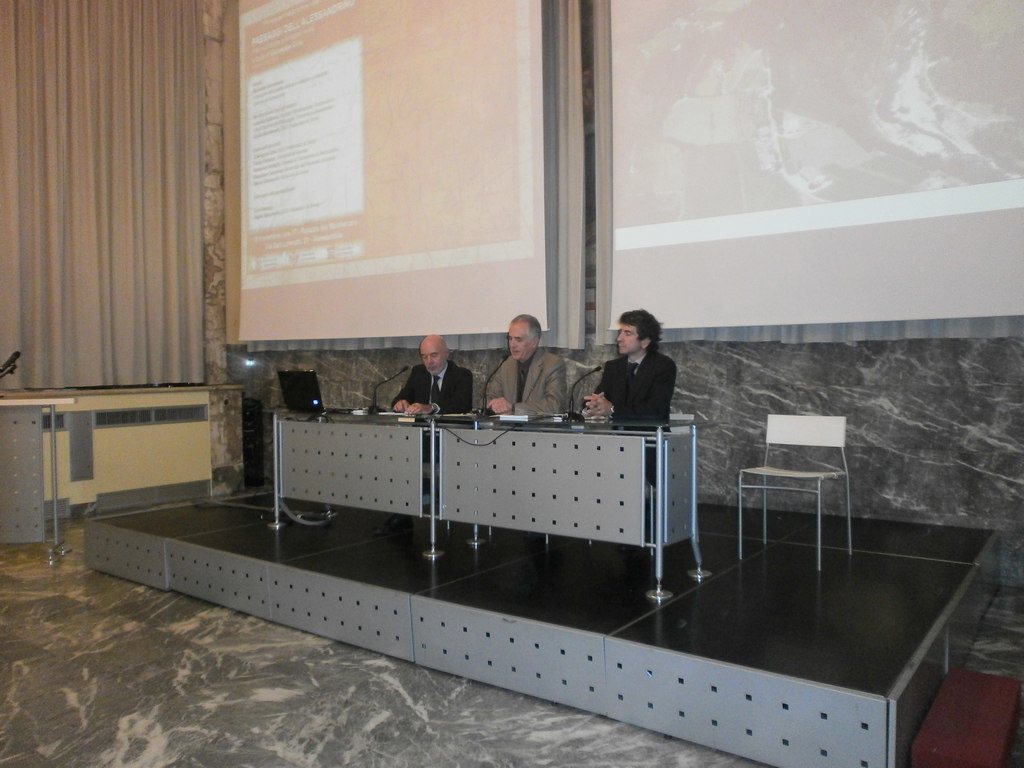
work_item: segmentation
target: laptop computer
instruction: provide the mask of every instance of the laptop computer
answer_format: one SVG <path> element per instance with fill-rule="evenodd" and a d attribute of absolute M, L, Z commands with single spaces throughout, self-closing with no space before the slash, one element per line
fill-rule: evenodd
<path fill-rule="evenodd" d="M 327 410 L 324 406 L 318 381 L 317 374 L 314 370 L 277 370 L 284 404 L 290 411 L 317 413 L 322 413 Z"/>

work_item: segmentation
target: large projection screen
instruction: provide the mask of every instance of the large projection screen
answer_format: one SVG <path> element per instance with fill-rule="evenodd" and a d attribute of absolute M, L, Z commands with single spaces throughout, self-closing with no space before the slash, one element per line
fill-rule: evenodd
<path fill-rule="evenodd" d="M 512 316 L 527 311 L 546 323 L 543 161 L 543 102 L 540 0 L 240 0 L 241 184 L 241 340 L 280 340 L 410 336 L 504 331 Z"/>
<path fill-rule="evenodd" d="M 755 326 L 1022 315 L 1024 309 L 1024 5 L 1018 0 L 919 2 L 915 0 L 777 0 L 646 0 L 641 14 L 631 0 L 610 0 L 613 59 L 613 188 L 614 232 L 612 314 L 644 306 L 671 328 Z"/>

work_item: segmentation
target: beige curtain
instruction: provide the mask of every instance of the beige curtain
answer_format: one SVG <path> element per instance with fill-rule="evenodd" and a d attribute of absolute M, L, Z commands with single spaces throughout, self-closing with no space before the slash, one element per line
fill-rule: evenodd
<path fill-rule="evenodd" d="M 22 352 L 18 373 L 0 381 L 0 386 L 50 387 L 195 381 L 203 380 L 203 235 L 203 91 L 202 0 L 0 0 L 0 255 L 4 286 L 0 356 L 15 348 Z"/>

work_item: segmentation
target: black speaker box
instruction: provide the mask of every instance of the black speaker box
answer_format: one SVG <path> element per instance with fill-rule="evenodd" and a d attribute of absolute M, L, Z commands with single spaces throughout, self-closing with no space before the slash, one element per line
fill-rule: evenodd
<path fill-rule="evenodd" d="M 246 488 L 261 487 L 265 484 L 264 467 L 264 451 L 262 402 L 258 399 L 248 398 L 243 398 L 242 407 L 242 437 L 244 480 Z"/>

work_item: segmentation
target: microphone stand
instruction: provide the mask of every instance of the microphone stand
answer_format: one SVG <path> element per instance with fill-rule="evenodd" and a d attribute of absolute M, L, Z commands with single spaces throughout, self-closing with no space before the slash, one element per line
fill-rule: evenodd
<path fill-rule="evenodd" d="M 510 353 L 506 352 L 497 366 L 493 370 L 487 378 L 484 385 L 483 390 L 481 405 L 477 412 L 479 417 L 489 416 L 494 414 L 486 407 L 487 399 L 487 388 L 498 371 L 510 356 Z"/>
<path fill-rule="evenodd" d="M 576 387 L 586 378 L 602 370 L 602 366 L 599 365 L 594 368 L 589 370 L 577 378 L 570 389 L 569 402 L 569 410 L 566 415 L 566 419 L 571 422 L 579 422 L 585 420 L 582 412 L 573 410 Z"/>
<path fill-rule="evenodd" d="M 378 388 L 383 384 L 392 380 L 409 369 L 409 365 L 406 365 L 397 372 L 384 380 L 379 382 L 374 386 L 373 391 L 371 404 L 367 411 L 368 414 L 379 414 L 384 410 L 377 405 L 377 400 Z"/>

